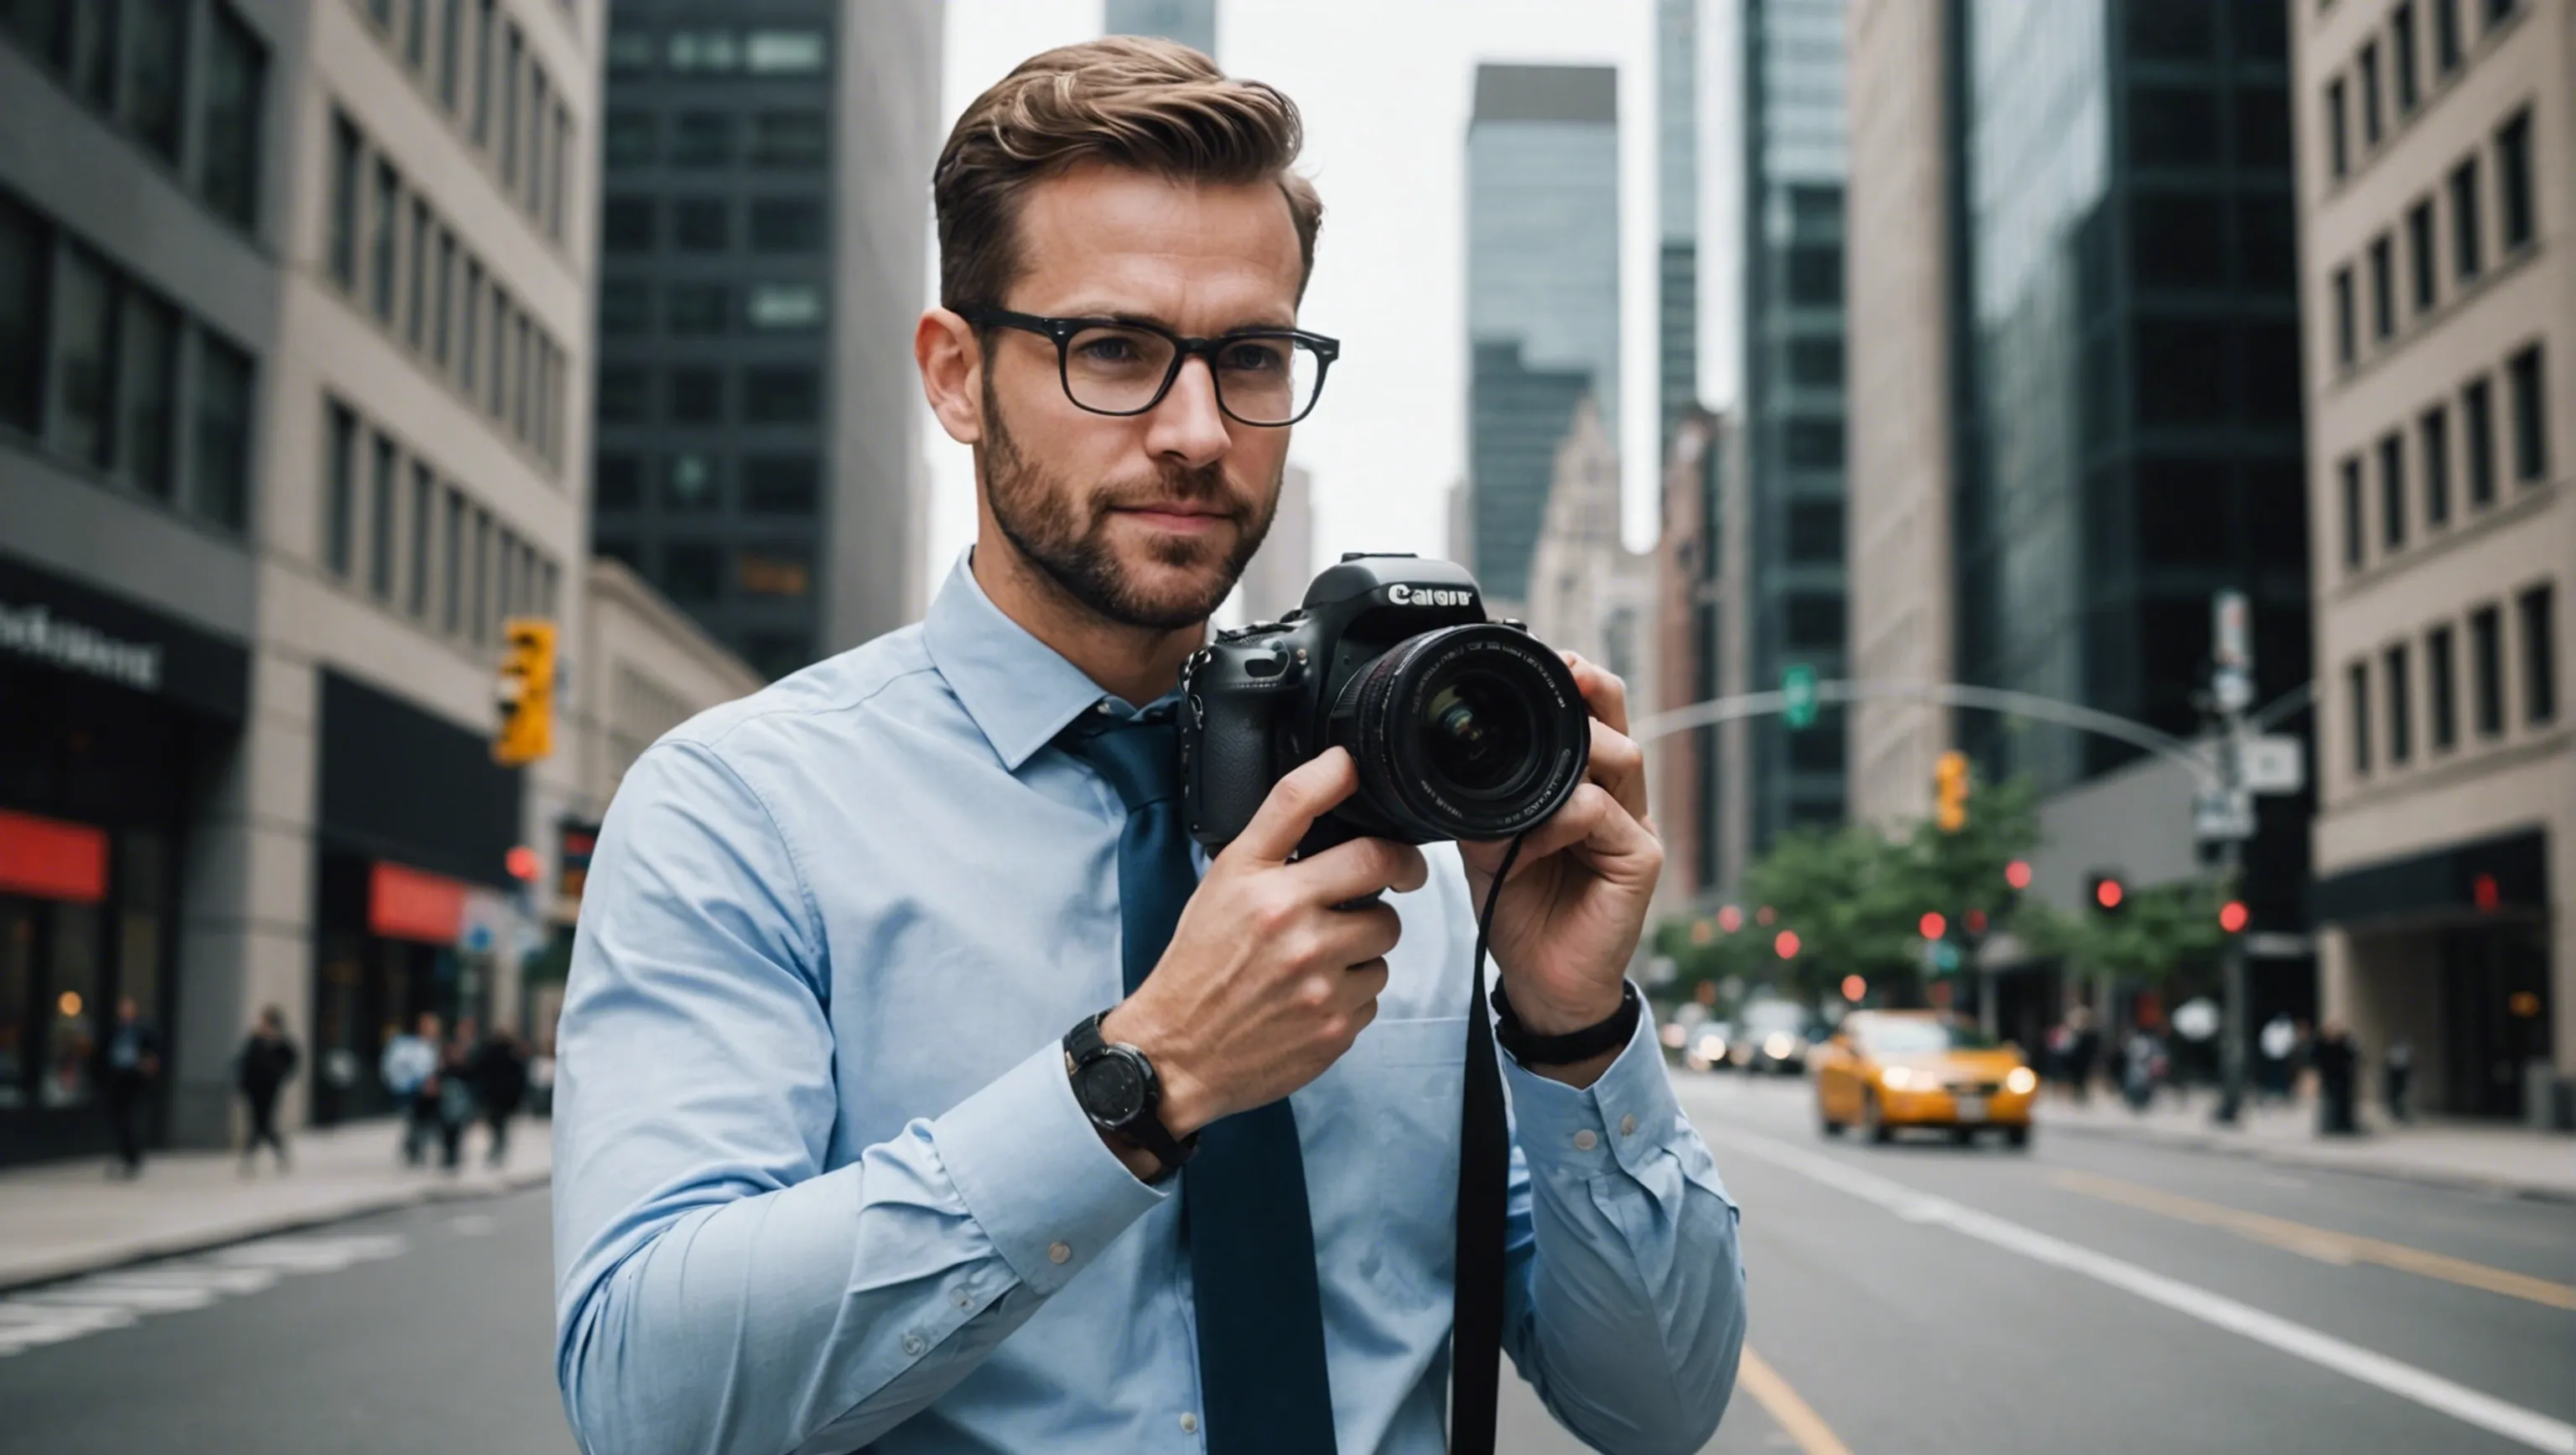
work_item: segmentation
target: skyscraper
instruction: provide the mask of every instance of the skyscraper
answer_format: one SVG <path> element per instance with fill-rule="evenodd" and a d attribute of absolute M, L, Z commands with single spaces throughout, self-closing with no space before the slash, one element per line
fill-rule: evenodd
<path fill-rule="evenodd" d="M 1555 454 L 1579 398 L 1590 392 L 1606 420 L 1618 419 L 1619 358 L 1617 74 L 1611 67 L 1487 65 L 1478 68 L 1468 141 L 1467 256 L 1470 365 L 1469 447 L 1473 566 L 1489 595 L 1509 603 L 1526 599 L 1529 557 L 1545 511 Z"/>
<path fill-rule="evenodd" d="M 1313 573 L 1312 480 L 1307 469 L 1292 463 L 1284 466 L 1276 510 L 1264 543 L 1246 569 L 1240 583 L 1240 603 L 1248 620 L 1272 620 L 1301 604 Z"/>
<path fill-rule="evenodd" d="M 1776 686 L 1788 664 L 1803 664 L 1825 679 L 1846 675 L 1846 633 L 1843 253 L 1845 178 L 1844 0 L 1747 0 L 1743 13 L 1743 450 L 1745 462 L 1748 680 L 1757 687 Z M 1758 853 L 1783 827 L 1840 822 L 1846 814 L 1843 712 L 1829 708 L 1807 729 L 1791 731 L 1777 718 L 1757 720 L 1749 733 L 1751 802 L 1727 804 L 1724 811 L 1749 816 L 1749 840 Z"/>
<path fill-rule="evenodd" d="M 1657 0 L 1656 85 L 1658 260 L 1658 351 L 1659 449 L 1670 447 L 1683 414 L 1698 401 L 1698 150 L 1699 52 L 1698 0 Z"/>
<path fill-rule="evenodd" d="M 922 303 L 928 226 L 919 202 L 935 153 L 940 14 L 928 0 L 842 7 L 827 0 L 623 0 L 613 9 L 608 65 L 594 538 L 599 553 L 625 561 L 761 671 L 776 677 L 909 620 L 920 608 L 923 469 L 908 338 Z"/>
<path fill-rule="evenodd" d="M 1106 0 L 1104 11 L 1104 34 L 1158 36 L 1183 43 L 1213 58 L 1217 52 L 1217 0 Z"/>

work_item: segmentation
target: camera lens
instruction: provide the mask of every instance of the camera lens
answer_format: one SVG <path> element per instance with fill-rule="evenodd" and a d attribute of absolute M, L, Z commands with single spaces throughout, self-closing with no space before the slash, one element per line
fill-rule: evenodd
<path fill-rule="evenodd" d="M 1406 638 L 1350 678 L 1332 712 L 1329 738 L 1350 750 L 1360 772 L 1360 795 L 1372 815 L 1417 840 L 1506 838 L 1543 820 L 1570 798 L 1588 763 L 1589 716 L 1565 663 L 1522 631 L 1493 622 L 1443 628 Z"/>
<path fill-rule="evenodd" d="M 1489 793 L 1505 785 L 1527 763 L 1534 718 L 1526 701 L 1515 696 L 1494 674 L 1480 672 L 1464 673 L 1436 689 L 1429 698 L 1421 728 L 1426 758 L 1431 769 L 1468 793 Z"/>

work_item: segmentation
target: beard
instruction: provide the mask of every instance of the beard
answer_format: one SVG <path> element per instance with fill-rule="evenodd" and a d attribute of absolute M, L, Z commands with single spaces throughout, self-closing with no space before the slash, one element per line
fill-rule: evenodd
<path fill-rule="evenodd" d="M 1276 479 L 1267 503 L 1245 499 L 1232 489 L 1220 463 L 1189 469 L 1166 467 L 1149 479 L 1106 483 L 1087 495 L 1020 450 L 1005 421 L 989 376 L 982 391 L 987 437 L 983 472 L 990 507 L 1001 534 L 1069 599 L 1104 621 L 1167 633 L 1204 623 L 1232 590 L 1270 528 L 1277 502 Z M 1172 568 L 1159 583 L 1134 567 L 1111 540 L 1110 523 L 1115 510 L 1164 502 L 1216 509 L 1234 528 L 1230 550 L 1220 534 L 1157 537 L 1142 549 L 1152 564 Z"/>

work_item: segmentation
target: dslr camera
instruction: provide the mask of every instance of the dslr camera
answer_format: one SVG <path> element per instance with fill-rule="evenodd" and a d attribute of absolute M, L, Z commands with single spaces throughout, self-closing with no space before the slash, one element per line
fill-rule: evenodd
<path fill-rule="evenodd" d="M 1361 835 L 1409 842 L 1507 839 L 1547 819 L 1573 795 L 1588 767 L 1590 715 L 1567 665 L 1518 622 L 1488 620 L 1474 577 L 1457 564 L 1400 554 L 1351 553 L 1312 581 L 1301 607 L 1274 621 L 1223 632 L 1189 659 L 1182 672 L 1180 730 L 1185 813 L 1192 835 L 1213 853 L 1241 834 L 1279 778 L 1336 744 L 1347 749 L 1358 767 L 1359 788 L 1318 822 L 1298 848 L 1305 855 Z"/>

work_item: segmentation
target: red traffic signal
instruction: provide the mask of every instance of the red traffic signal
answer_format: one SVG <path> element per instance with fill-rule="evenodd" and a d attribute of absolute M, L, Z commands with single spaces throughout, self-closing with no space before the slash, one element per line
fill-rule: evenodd
<path fill-rule="evenodd" d="M 1796 931 L 1783 929 L 1775 938 L 1774 944 L 1775 951 L 1779 958 L 1786 960 L 1795 959 L 1802 945 Z"/>
<path fill-rule="evenodd" d="M 2025 860 L 2015 859 L 2006 864 L 2004 875 L 2008 887 L 2017 891 L 2029 889 L 2033 877 L 2031 865 Z"/>
<path fill-rule="evenodd" d="M 537 853 L 531 846 L 518 845 L 510 848 L 505 855 L 505 870 L 513 878 L 524 882 L 533 881 L 538 877 L 541 867 Z"/>
<path fill-rule="evenodd" d="M 2223 931 L 2230 934 L 2241 933 L 2250 921 L 2250 913 L 2244 902 L 2230 900 L 2219 909 L 2219 922 Z"/>
<path fill-rule="evenodd" d="M 1967 932 L 1973 935 L 1982 935 L 1986 933 L 1989 923 L 1988 917 L 1984 909 L 1970 908 L 1963 917 L 1963 925 Z"/>
<path fill-rule="evenodd" d="M 2126 897 L 2124 884 L 2117 877 L 2105 875 L 2094 876 L 2092 883 L 2092 901 L 2102 911 L 2113 911 L 2119 909 Z"/>
<path fill-rule="evenodd" d="M 1921 917 L 1918 927 L 1923 938 L 1937 941 L 1945 935 L 1947 928 L 1946 918 L 1938 912 L 1927 912 Z"/>

